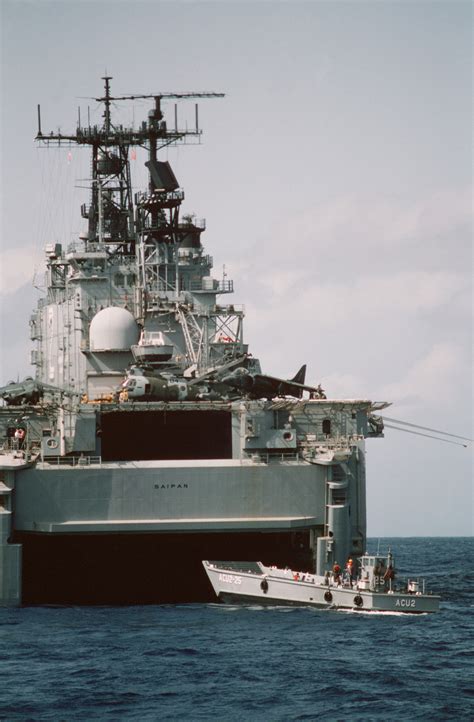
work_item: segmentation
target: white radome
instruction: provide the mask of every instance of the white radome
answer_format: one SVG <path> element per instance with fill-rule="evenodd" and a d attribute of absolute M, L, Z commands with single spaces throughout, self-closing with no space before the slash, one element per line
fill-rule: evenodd
<path fill-rule="evenodd" d="M 123 308 L 111 306 L 100 310 L 92 319 L 89 332 L 90 347 L 90 351 L 129 350 L 131 346 L 137 343 L 139 336 L 139 327 L 133 315 L 127 310 Z"/>

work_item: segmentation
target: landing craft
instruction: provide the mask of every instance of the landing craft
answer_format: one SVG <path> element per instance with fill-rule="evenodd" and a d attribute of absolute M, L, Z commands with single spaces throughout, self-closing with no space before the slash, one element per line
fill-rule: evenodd
<path fill-rule="evenodd" d="M 259 562 L 215 562 L 203 561 L 204 568 L 218 598 L 225 603 L 237 604 L 300 605 L 320 608 L 389 613 L 398 612 L 417 614 L 433 613 L 439 611 L 440 597 L 426 591 L 424 579 L 395 580 L 395 569 L 390 549 L 386 556 L 364 554 L 360 560 L 358 574 L 355 569 L 352 558 L 348 560 L 344 574 L 336 561 L 332 571 L 326 570 L 325 574 L 299 572 L 288 568 L 280 569 L 275 566 L 268 567 Z"/>

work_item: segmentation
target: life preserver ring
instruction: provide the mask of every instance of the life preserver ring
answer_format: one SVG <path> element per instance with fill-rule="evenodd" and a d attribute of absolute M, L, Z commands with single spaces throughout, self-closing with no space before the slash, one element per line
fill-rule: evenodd
<path fill-rule="evenodd" d="M 264 594 L 266 594 L 268 590 L 269 587 L 268 582 L 266 579 L 263 579 L 260 584 L 260 587 Z"/>
<path fill-rule="evenodd" d="M 363 598 L 359 594 L 355 596 L 353 601 L 354 601 L 355 606 L 359 607 L 359 608 L 363 606 Z"/>
<path fill-rule="evenodd" d="M 332 602 L 333 598 L 333 596 L 331 592 L 330 591 L 326 591 L 324 595 L 324 600 L 329 603 Z"/>

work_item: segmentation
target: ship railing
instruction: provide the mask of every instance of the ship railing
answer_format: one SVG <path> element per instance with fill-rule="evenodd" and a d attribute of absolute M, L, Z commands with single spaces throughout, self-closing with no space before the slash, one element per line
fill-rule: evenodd
<path fill-rule="evenodd" d="M 202 279 L 197 281 L 190 281 L 184 286 L 184 290 L 213 292 L 218 294 L 233 293 L 234 288 L 233 284 L 233 280 L 223 280 L 211 279 L 207 282 Z M 201 257 L 207 259 L 210 266 L 212 266 L 212 257 Z"/>
<path fill-rule="evenodd" d="M 214 279 L 210 279 L 212 280 L 208 282 L 210 287 L 206 287 L 205 282 L 203 284 L 203 280 L 198 280 L 196 281 L 192 280 L 184 284 L 184 288 L 179 290 L 199 291 L 215 292 L 218 287 L 218 281 Z"/>
<path fill-rule="evenodd" d="M 191 265 L 199 265 L 203 266 L 206 265 L 211 268 L 213 265 L 213 257 L 208 254 L 202 254 L 196 253 L 196 250 L 191 248 L 179 248 L 178 253 L 179 265 L 181 266 L 186 264 Z"/>
<path fill-rule="evenodd" d="M 178 189 L 173 191 L 166 191 L 156 190 L 150 193 L 151 192 L 139 191 L 135 196 L 136 206 L 143 206 L 152 203 L 156 200 L 164 202 L 167 201 L 183 201 L 185 196 L 183 189 Z"/>
<path fill-rule="evenodd" d="M 301 441 L 301 446 L 306 447 L 304 448 L 324 447 L 328 450 L 340 450 L 354 445 L 358 442 L 364 439 L 363 435 L 355 434 L 344 436 L 331 437 L 325 434 L 315 432 L 313 433 L 307 433 Z"/>
<path fill-rule="evenodd" d="M 29 462 L 38 458 L 40 451 L 40 443 L 36 441 L 21 445 L 17 440 L 10 438 L 4 441 L 0 448 L 0 457 L 3 455 L 12 455 L 18 459 L 22 459 L 26 462 Z"/>
<path fill-rule="evenodd" d="M 193 218 L 189 221 L 184 220 L 178 224 L 179 230 L 183 230 L 196 228 L 200 230 L 206 230 L 206 219 L 202 218 Z"/>
<path fill-rule="evenodd" d="M 94 465 L 102 465 L 102 460 L 101 456 L 73 456 L 69 457 L 61 456 L 45 456 L 41 463 L 44 468 L 45 465 L 52 466 L 70 466 L 80 468 L 85 468 Z"/>
<path fill-rule="evenodd" d="M 9 437 L 4 440 L 0 447 L 1 450 L 7 453 L 14 451 L 20 451 L 27 452 L 31 454 L 35 454 L 40 449 L 41 443 L 39 439 L 35 438 L 27 438 L 26 442 L 22 443 L 13 437 Z"/>
<path fill-rule="evenodd" d="M 231 315 L 235 314 L 237 315 L 241 315 L 245 313 L 245 305 L 241 304 L 216 304 L 213 308 L 213 312 L 220 315 Z"/>
<path fill-rule="evenodd" d="M 66 253 L 69 254 L 76 253 L 80 254 L 87 253 L 99 253 L 103 255 L 105 254 L 105 247 L 104 243 L 94 242 L 89 242 L 85 243 L 83 239 L 78 241 L 74 241 L 68 244 Z"/>
<path fill-rule="evenodd" d="M 266 463 L 266 464 L 278 462 L 297 461 L 301 459 L 299 452 L 278 450 L 262 452 L 258 451 L 246 450 L 245 453 L 249 459 L 257 463 Z"/>
<path fill-rule="evenodd" d="M 233 280 L 227 280 L 223 279 L 225 280 L 220 280 L 218 283 L 217 292 L 220 294 L 229 293 L 233 293 L 234 288 L 233 285 Z"/>

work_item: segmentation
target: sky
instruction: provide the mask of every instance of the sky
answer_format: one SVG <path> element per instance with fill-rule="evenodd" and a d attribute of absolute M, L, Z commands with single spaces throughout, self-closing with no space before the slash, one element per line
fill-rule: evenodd
<path fill-rule="evenodd" d="M 161 158 L 169 160 L 186 195 L 185 210 L 207 219 L 203 243 L 214 259 L 214 276 L 234 279 L 235 301 L 246 305 L 246 338 L 266 373 L 290 378 L 303 363 L 308 363 L 307 383 L 321 383 L 329 396 L 391 401 L 387 416 L 472 438 L 472 4 L 461 0 L 314 2 L 159 2 L 1 0 L 1 111 L 0 384 L 30 374 L 28 318 L 39 294 L 45 243 L 70 243 L 82 230 L 79 205 L 87 199 L 80 180 L 88 177 L 88 157 L 76 149 L 45 150 L 36 147 L 37 104 L 41 102 L 42 130 L 75 130 L 78 109 L 98 120 L 98 105 L 90 98 L 102 94 L 102 75 L 111 74 L 113 94 L 196 91 L 226 92 L 226 98 L 201 101 L 199 115 L 204 132 L 202 145 L 170 149 Z M 372 536 L 470 535 L 473 531 L 472 450 L 386 428 L 385 439 L 367 440 L 368 533 Z M 113 108 L 123 122 L 139 121 L 149 109 L 142 100 L 129 109 Z M 179 106 L 179 117 L 192 123 L 194 107 Z M 136 163 L 137 179 L 145 177 Z"/>

